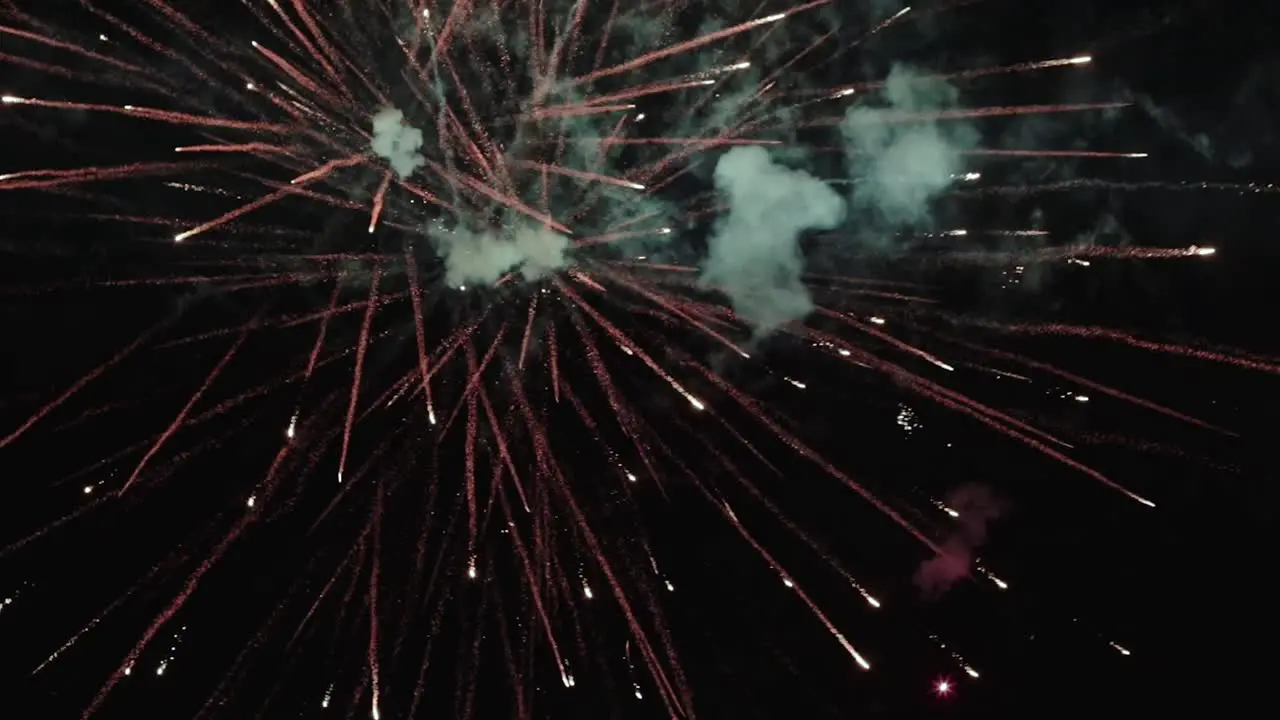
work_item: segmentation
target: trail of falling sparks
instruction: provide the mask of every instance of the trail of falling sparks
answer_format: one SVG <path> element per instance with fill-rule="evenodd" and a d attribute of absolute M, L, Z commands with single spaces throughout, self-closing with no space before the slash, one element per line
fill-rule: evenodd
<path fill-rule="evenodd" d="M 850 655 L 859 666 L 866 671 L 871 669 L 870 663 L 861 655 L 812 600 L 784 571 L 783 580 L 785 585 L 797 594 L 815 616 Z M 724 503 L 721 507 L 723 511 L 740 534 L 774 569 L 782 567 L 774 559 L 744 527 L 728 504 Z"/>
<path fill-rule="evenodd" d="M 364 359 L 369 342 L 369 332 L 377 302 L 380 269 L 375 265 L 370 278 L 370 296 L 366 309 L 356 350 L 356 357 L 343 436 L 336 481 L 341 484 L 346 466 L 363 370 Z"/>

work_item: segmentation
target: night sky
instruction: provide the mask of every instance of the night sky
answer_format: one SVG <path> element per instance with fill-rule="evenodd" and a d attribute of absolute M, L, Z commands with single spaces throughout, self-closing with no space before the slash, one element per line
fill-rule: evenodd
<path fill-rule="evenodd" d="M 921 18 L 849 47 L 900 4 L 835 1 L 848 22 L 824 49 L 835 61 L 797 63 L 792 83 L 815 88 L 879 79 L 897 62 L 941 72 L 1092 54 L 1089 66 L 957 81 L 962 108 L 1125 101 L 1122 110 L 976 119 L 981 148 L 1145 152 L 1145 158 L 967 156 L 964 170 L 983 174 L 931 198 L 932 227 L 887 233 L 892 249 L 849 250 L 855 226 L 803 239 L 813 272 L 909 284 L 938 302 L 928 306 L 815 290 L 816 303 L 887 320 L 881 329 L 954 365 L 951 372 L 869 340 L 866 349 L 1071 445 L 1062 452 L 1155 503 L 1153 509 L 872 369 L 856 367 L 788 332 L 758 342 L 744 361 L 687 324 L 672 327 L 619 302 L 601 312 L 709 406 L 701 415 L 607 339 L 599 349 L 615 392 L 650 431 L 651 474 L 625 432 L 567 311 L 538 321 L 560 334 L 556 371 L 574 398 L 554 396 L 547 374 L 548 342 L 535 341 L 529 373 L 515 374 L 529 292 L 554 295 L 554 282 L 460 293 L 440 286 L 438 263 L 408 229 L 364 230 L 379 171 L 331 185 L 356 211 L 303 200 L 259 211 L 245 227 L 174 246 L 174 226 L 120 217 L 174 218 L 193 227 L 243 202 L 159 187 L 162 180 L 223 187 L 247 200 L 264 194 L 249 165 L 27 190 L 0 183 L 0 480 L 0 692 L 14 717 L 177 718 L 370 717 L 370 645 L 376 645 L 381 718 L 417 717 L 662 718 L 669 713 L 592 545 L 598 546 L 646 629 L 657 610 L 669 631 L 644 634 L 665 665 L 670 642 L 698 718 L 1043 717 L 1070 710 L 1120 714 L 1256 708 L 1274 666 L 1275 428 L 1280 427 L 1275 233 L 1280 189 L 1280 61 L 1264 3 L 1059 1 L 919 3 Z M 470 385 L 463 349 L 438 379 L 436 413 L 460 415 L 445 432 L 427 423 L 420 393 L 372 404 L 418 364 L 414 316 L 402 298 L 375 312 L 343 484 L 335 483 L 363 309 L 328 322 L 323 357 L 346 352 L 300 383 L 320 323 L 272 323 L 367 299 L 375 267 L 383 294 L 410 293 L 405 268 L 422 275 L 428 344 L 477 321 L 477 357 L 508 326 L 479 382 Z M 160 149 L 210 140 L 185 125 L 8 104 L 0 107 L 1 171 L 116 165 L 164 157 Z M 98 33 L 74 3 L 0 2 L 0 93 L 155 108 L 161 101 L 116 68 L 117 85 L 66 78 L 31 63 L 85 70 L 95 62 L 8 32 L 15 27 L 78 44 Z M 537 511 L 514 524 L 533 553 L 533 530 L 549 538 L 542 603 L 575 683 L 567 689 L 552 658 L 521 561 L 502 526 L 519 501 L 511 489 L 490 493 L 495 454 L 478 455 L 479 578 L 468 578 L 465 431 L 472 385 L 483 387 L 512 440 L 513 460 Z M 944 547 L 960 527 L 945 514 L 947 499 L 976 486 L 999 510 L 974 546 L 978 563 L 940 593 L 924 593 L 912 577 L 932 552 L 680 360 L 693 359 L 755 399 L 781 427 Z M 1166 259 L 1000 260 L 1024 240 L 990 233 L 1032 227 L 1048 231 L 1034 246 L 1214 247 L 1213 256 Z M 565 480 L 543 478 L 508 377 L 522 377 Z M 1108 328 L 1179 348 L 1157 353 L 1102 339 L 1006 331 L 1035 323 Z M 97 707 L 94 700 L 147 630 L 198 578 L 198 585 Z M 1191 423 L 981 349 L 1015 354 L 1200 421 Z M 269 502 L 255 503 L 294 417 L 299 438 Z M 268 36 L 250 15 L 227 9 L 219 31 L 241 43 Z M 324 272 L 324 278 L 228 291 L 231 276 Z M 309 265 L 298 255 L 342 252 L 385 256 L 340 264 L 349 281 L 333 296 L 335 263 Z M 145 341 L 26 429 L 23 423 L 146 333 Z M 692 222 L 671 260 L 696 262 L 712 226 Z M 659 191 L 667 203 L 710 188 L 706 167 Z M 776 0 L 714 15 L 727 25 L 789 8 Z M 235 109 L 194 86 L 185 106 L 234 118 Z M 873 665 L 861 671 L 791 584 Z M 710 11 L 692 3 L 670 41 L 696 36 Z M 155 34 L 164 29 L 139 3 L 121 3 L 122 17 Z M 409 224 L 418 210 L 392 188 L 386 213 Z M 635 111 L 670 118 L 678 101 L 640 100 Z M 809 326 L 850 339 L 864 337 L 815 314 Z M 724 503 L 773 559 L 767 562 L 720 509 Z M 824 177 L 840 171 L 836 160 L 814 152 L 809 167 Z M 1256 367 L 1189 356 L 1187 349 L 1249 359 Z M 957 244 L 989 259 L 969 264 L 946 259 Z M 211 3 L 174 3 L 205 19 L 220 17 Z M 179 414 L 187 421 L 150 457 L 148 451 Z M 182 76 L 181 62 L 170 57 L 151 69 Z M 480 422 L 481 444 L 497 447 L 489 423 Z M 201 63 L 200 50 L 156 34 Z M 883 605 L 872 609 L 842 571 Z M 935 233 L 965 227 L 961 242 Z"/>

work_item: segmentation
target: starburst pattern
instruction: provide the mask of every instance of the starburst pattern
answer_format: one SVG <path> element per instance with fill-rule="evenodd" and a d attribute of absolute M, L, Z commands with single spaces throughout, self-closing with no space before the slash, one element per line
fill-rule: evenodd
<path fill-rule="evenodd" d="M 162 676 L 188 643 L 184 616 L 252 534 L 287 535 L 310 550 L 202 708 L 211 717 L 244 692 L 265 713 L 293 677 L 286 668 L 263 694 L 244 690 L 259 654 L 302 665 L 305 652 L 362 637 L 363 657 L 331 657 L 315 703 L 365 708 L 374 717 L 420 717 L 436 682 L 447 686 L 459 717 L 476 715 L 479 669 L 496 656 L 518 717 L 533 717 L 534 677 L 552 668 L 566 690 L 601 656 L 625 659 L 626 693 L 672 717 L 695 717 L 696 705 L 662 607 L 678 588 L 655 544 L 651 505 L 670 493 L 700 496 L 857 668 L 871 670 L 874 656 L 816 598 L 750 520 L 762 512 L 818 556 L 871 611 L 882 605 L 874 591 L 775 502 L 770 487 L 797 467 L 883 515 L 901 537 L 922 547 L 924 584 L 968 578 L 1009 587 L 975 555 L 997 502 L 969 489 L 944 498 L 886 494 L 828 459 L 807 424 L 743 380 L 745 372 L 797 393 L 842 395 L 813 378 L 875 378 L 1026 447 L 1146 509 L 1152 498 L 1076 458 L 1069 441 L 962 388 L 957 369 L 1027 383 L 1034 377 L 1068 385 L 1073 404 L 1104 396 L 1215 434 L 1228 431 L 1172 408 L 985 342 L 992 335 L 1053 335 L 1101 340 L 1274 374 L 1277 361 L 1239 351 L 1181 345 L 1099 327 L 1005 322 L 950 309 L 923 284 L 857 273 L 872 250 L 834 252 L 833 271 L 805 270 L 805 257 L 847 242 L 869 216 L 880 234 L 908 233 L 935 244 L 908 260 L 927 267 L 1001 266 L 1012 283 L 1031 265 L 1135 259 L 1211 262 L 1215 249 L 1052 244 L 1043 228 L 941 229 L 922 222 L 938 195 L 995 197 L 1068 188 L 988 185 L 964 163 L 982 157 L 1140 161 L 1139 151 L 980 148 L 975 125 L 989 118 L 1122 110 L 1122 101 L 965 107 L 958 86 L 1003 75 L 1086 70 L 1088 55 L 813 83 L 856 48 L 946 7 L 847 16 L 830 0 L 713 10 L 697 3 L 606 0 L 350 0 L 329 4 L 252 0 L 206 12 L 150 0 L 124 8 L 83 0 L 73 20 L 24 13 L 7 3 L 0 33 L 18 49 L 2 57 L 49 92 L 6 91 L 4 112 L 27 124 L 73 114 L 128 141 L 66 142 L 72 161 L 0 174 L 5 197 L 55 197 L 69 227 L 129 227 L 127 247 L 146 258 L 140 273 L 90 281 L 93 296 L 139 288 L 175 309 L 7 430 L 0 447 L 13 451 L 43 432 L 60 439 L 132 411 L 167 420 L 69 476 L 83 485 L 81 504 L 6 546 L 5 556 L 21 555 L 70 525 L 181 493 L 198 462 L 247 438 L 273 446 L 257 476 L 228 479 L 216 511 L 191 507 L 181 521 L 206 528 L 156 565 L 35 669 L 47 673 L 146 588 L 165 587 L 164 598 L 82 712 L 89 718 L 148 657 Z M 202 374 L 171 396 L 128 396 L 96 387 L 152 380 L 174 356 Z M 905 434 L 922 427 L 920 411 L 901 403 L 894 418 Z M 620 627 L 603 633 L 586 608 L 605 603 Z M 21 291 L 56 303 L 72 289 L 34 285 Z M 957 651 L 933 638 L 970 680 L 980 675 Z M 981 236 L 1003 240 L 995 251 L 960 242 Z M 462 653 L 435 641 L 457 626 Z M 206 303 L 225 303 L 213 320 L 198 314 Z M 774 345 L 803 362 L 772 362 Z"/>

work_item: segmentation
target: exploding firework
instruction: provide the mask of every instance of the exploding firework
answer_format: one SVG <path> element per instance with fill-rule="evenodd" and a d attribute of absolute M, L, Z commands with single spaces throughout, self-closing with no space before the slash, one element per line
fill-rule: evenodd
<path fill-rule="evenodd" d="M 5 4 L 6 62 L 34 79 L 4 90 L 5 113 L 30 126 L 72 116 L 96 138 L 69 137 L 49 163 L 0 174 L 6 197 L 55 198 L 64 228 L 124 228 L 125 277 L 90 278 L 92 295 L 141 289 L 166 309 L 160 318 L 0 436 L 0 448 L 15 451 L 41 434 L 63 439 L 93 423 L 154 421 L 100 461 L 68 473 L 83 490 L 80 503 L 5 547 L 14 557 L 95 516 L 154 504 L 203 530 L 154 563 L 34 670 L 49 674 L 127 606 L 153 609 L 82 710 L 92 717 L 143 661 L 162 676 L 188 638 L 183 618 L 255 532 L 306 548 L 276 568 L 291 580 L 206 696 L 201 715 L 287 704 L 279 690 L 305 674 L 323 708 L 338 701 L 376 717 L 416 717 L 442 691 L 461 717 L 475 715 L 480 668 L 496 663 L 516 716 L 533 718 L 536 680 L 550 669 L 569 692 L 594 665 L 622 663 L 623 692 L 672 717 L 694 717 L 698 708 L 661 608 L 677 587 L 646 509 L 670 493 L 702 498 L 760 566 L 775 574 L 853 669 L 871 670 L 873 658 L 757 528 L 779 524 L 838 573 L 851 597 L 879 609 L 877 595 L 771 498 L 773 481 L 795 471 L 819 476 L 854 505 L 870 506 L 929 558 L 916 574 L 930 588 L 968 579 L 1008 588 L 976 555 L 999 504 L 981 489 L 961 488 L 945 499 L 887 496 L 843 469 L 746 373 L 804 393 L 812 383 L 768 359 L 776 343 L 823 377 L 876 378 L 1027 447 L 1142 508 L 1154 500 L 1075 458 L 1067 440 L 956 387 L 957 367 L 1019 380 L 1044 377 L 1218 433 L 1211 423 L 1035 359 L 984 345 L 991 333 L 1086 337 L 1274 373 L 1280 366 L 1267 357 L 1179 345 L 1092 326 L 1010 323 L 949 310 L 920 285 L 854 273 L 875 246 L 830 254 L 831 273 L 810 271 L 805 259 L 862 232 L 884 237 L 909 229 L 922 248 L 909 259 L 918 266 L 1011 267 L 1140 258 L 1209 262 L 1214 249 L 1047 244 L 1045 229 L 941 230 L 927 223 L 934 199 L 951 191 L 995 197 L 1032 189 L 985 186 L 965 161 L 980 156 L 1141 160 L 1143 152 L 982 149 L 976 123 L 987 118 L 1116 110 L 1118 102 L 964 107 L 960 85 L 996 75 L 1079 71 L 1092 61 L 1083 55 L 994 67 L 924 71 L 898 65 L 883 78 L 814 83 L 853 49 L 938 10 L 896 8 L 877 17 L 843 17 L 833 1 L 770 2 L 719 13 L 690 2 L 442 0 L 251 1 L 204 10 L 153 0 L 122 7 L 82 0 L 75 16 L 29 15 Z M 199 461 L 246 439 L 271 448 L 257 474 L 225 478 L 215 505 L 177 502 Z M 173 395 L 94 390 L 161 381 L 174 356 L 201 372 Z M 283 668 L 264 691 L 252 686 L 251 669 L 278 660 Z M 31 284 L 20 292 L 58 303 L 76 288 Z M 970 235 L 999 238 L 997 250 L 958 244 Z M 971 679 L 979 675 L 957 652 L 936 641 Z M 609 603 L 612 621 L 592 620 L 587 607 Z M 919 421 L 904 405 L 897 424 L 910 433 Z M 358 660 L 330 648 L 363 642 Z M 922 519 L 925 505 L 955 521 Z"/>

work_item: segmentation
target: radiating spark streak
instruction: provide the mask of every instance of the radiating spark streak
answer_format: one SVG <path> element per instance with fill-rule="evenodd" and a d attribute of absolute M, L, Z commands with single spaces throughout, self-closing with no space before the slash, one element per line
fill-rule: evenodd
<path fill-rule="evenodd" d="M 1015 105 L 956 109 L 925 112 L 906 112 L 884 111 L 877 121 L 886 124 L 897 124 L 930 122 L 965 119 L 1016 116 L 1038 114 L 1067 113 L 1114 109 L 1129 107 L 1133 103 L 1121 102 L 1101 102 L 1095 103 Z M 808 127 L 817 127 L 838 125 L 844 122 L 844 116 L 817 119 L 803 124 Z"/>
<path fill-rule="evenodd" d="M 264 142 L 252 142 L 237 144 L 212 144 L 181 146 L 174 148 L 175 153 L 194 153 L 198 152 L 213 153 L 289 153 L 288 148 Z"/>
<path fill-rule="evenodd" d="M 119 114 L 164 122 L 172 124 L 202 126 L 244 130 L 266 133 L 287 133 L 290 129 L 284 125 L 260 122 L 240 121 L 222 118 L 199 116 L 186 113 L 127 105 L 119 106 L 61 101 L 55 101 L 6 95 L 0 97 L 0 103 L 82 111 L 92 111 Z"/>
<path fill-rule="evenodd" d="M 20 38 L 73 53 L 100 63 L 111 65 L 119 69 L 140 75 L 146 75 L 144 68 L 130 64 L 115 58 L 88 50 L 78 45 L 61 41 L 44 35 L 7 26 L 0 25 L 0 33 Z"/>
<path fill-rule="evenodd" d="M 372 691 L 371 707 L 373 720 L 378 720 L 380 701 L 380 677 L 378 655 L 378 586 L 380 579 L 381 539 L 381 519 L 384 493 L 383 484 L 380 480 L 376 485 L 377 489 L 372 521 L 373 531 L 372 569 L 370 573 L 368 589 L 369 615 L 369 629 L 367 651 L 367 661 L 369 668 Z M 375 269 L 374 284 L 378 275 Z"/>
<path fill-rule="evenodd" d="M 864 670 L 871 670 L 871 665 L 854 647 L 842 633 L 832 623 L 805 591 L 788 578 L 786 582 L 787 587 L 795 591 L 796 595 L 806 604 L 812 613 L 851 656 L 858 665 Z M 729 506 L 725 503 L 718 503 L 726 516 L 742 536 L 760 555 L 769 565 L 775 568 L 781 567 L 773 557 L 764 548 L 746 529 Z"/>
<path fill-rule="evenodd" d="M 915 76 L 914 81 L 943 80 L 964 80 L 995 75 L 1027 72 L 1058 67 L 1087 65 L 1092 62 L 1092 57 L 1086 55 L 1040 61 L 1020 63 L 1012 65 L 980 68 L 949 73 L 922 75 Z M 886 80 L 849 85 L 838 89 L 849 89 L 860 92 L 885 88 Z"/>
<path fill-rule="evenodd" d="M 985 320 L 966 319 L 964 323 L 985 329 L 1008 334 L 1054 335 L 1060 336 L 1107 340 L 1139 349 L 1181 356 L 1274 374 L 1280 374 L 1280 364 L 1268 358 L 1254 358 L 1243 353 L 1233 354 L 1141 339 L 1129 333 L 1100 327 L 1071 325 L 1059 323 L 1014 325 Z"/>
<path fill-rule="evenodd" d="M 378 220 L 382 212 L 386 194 L 392 178 L 392 172 L 388 171 L 385 175 L 374 196 L 373 204 L 369 224 L 367 229 L 368 233 L 372 234 L 376 228 Z"/>
<path fill-rule="evenodd" d="M 487 393 L 482 388 L 479 392 L 480 399 L 496 443 L 500 456 L 512 478 L 523 507 L 526 512 L 532 512 L 519 474 L 516 469 L 514 461 L 508 447 L 506 435 L 499 423 Z"/>
<path fill-rule="evenodd" d="M 655 230 L 615 232 L 591 237 L 579 238 L 574 241 L 574 247 L 579 248 L 612 243 L 628 239 L 666 235 L 671 233 L 670 228 L 660 228 Z"/>
<path fill-rule="evenodd" d="M 174 236 L 176 243 L 218 227 L 247 213 L 273 203 L 294 192 L 303 185 L 321 179 L 338 167 L 357 165 L 365 159 L 358 155 L 344 159 L 331 161 L 292 180 L 291 185 L 282 187 L 272 193 L 226 213 L 221 216 L 189 230 Z"/>
<path fill-rule="evenodd" d="M 518 162 L 518 166 L 534 169 L 543 170 L 551 173 L 588 181 L 600 182 L 634 190 L 644 190 L 646 186 L 623 179 L 607 176 L 591 172 L 573 169 L 561 166 L 543 163 L 529 162 Z"/>
<path fill-rule="evenodd" d="M 255 324 L 246 324 L 236 340 L 215 366 L 168 427 L 160 436 L 146 453 L 132 472 L 129 478 L 116 493 L 122 496 L 134 483 L 148 464 L 165 444 L 180 428 L 193 408 L 240 348 Z"/>
<path fill-rule="evenodd" d="M 592 82 L 603 78 L 637 69 L 654 61 L 692 50 L 767 24 L 779 21 L 790 15 L 829 3 L 831 0 L 815 0 L 791 9 L 784 13 L 780 13 L 749 21 L 645 54 L 630 61 L 606 68 L 602 68 L 575 79 L 576 84 Z"/>
<path fill-rule="evenodd" d="M 267 0 L 267 2 L 278 14 L 287 27 L 302 45 L 309 55 L 319 63 L 331 80 L 340 87 L 344 87 L 340 77 L 337 72 L 327 59 L 293 21 L 279 4 L 277 0 Z"/>
<path fill-rule="evenodd" d="M 561 106 L 535 109 L 529 116 L 534 119 L 560 118 L 577 117 L 627 111 L 634 109 L 635 105 L 623 104 L 615 104 L 611 105 L 581 105 Z"/>
<path fill-rule="evenodd" d="M 602 327 L 611 336 L 620 343 L 627 345 L 632 345 L 626 339 L 624 334 L 589 305 L 574 291 L 559 279 L 554 279 L 557 288 L 568 297 Z M 636 355 L 655 373 L 686 399 L 695 409 L 700 410 L 705 408 L 702 402 L 686 390 L 668 374 L 645 352 L 636 350 Z"/>
<path fill-rule="evenodd" d="M 536 293 L 532 298 L 529 304 L 527 319 L 519 353 L 518 366 L 520 370 L 524 370 L 524 364 L 532 332 L 539 297 Z"/>
<path fill-rule="evenodd" d="M 610 103 L 674 91 L 707 86 L 709 81 L 705 79 L 697 79 L 695 80 L 683 80 L 652 83 L 605 95 L 594 97 L 587 100 L 585 107 L 599 107 Z M 613 106 L 625 109 L 635 108 L 634 104 L 633 105 Z M 561 106 L 567 108 L 582 107 L 580 106 Z M 558 108 L 547 108 L 552 111 Z M 714 80 L 709 83 L 714 85 Z"/>
<path fill-rule="evenodd" d="M 92 167 L 63 170 L 42 169 L 0 174 L 0 190 L 31 189 L 46 189 L 61 186 L 152 175 L 165 175 L 195 169 L 193 165 L 186 163 L 154 162 L 150 163 L 133 163 L 111 167 Z"/>
<path fill-rule="evenodd" d="M 409 300 L 413 310 L 415 338 L 417 347 L 419 376 L 421 380 L 424 398 L 430 423 L 435 426 L 435 417 L 430 386 L 430 376 L 428 372 L 428 354 L 426 342 L 421 292 L 416 267 L 416 262 L 411 248 L 405 248 L 405 260 L 410 289 Z"/>
<path fill-rule="evenodd" d="M 34 413 L 16 429 L 0 439 L 0 448 L 4 448 L 24 434 L 34 425 L 108 370 L 115 366 L 148 342 L 157 333 L 172 322 L 173 317 L 167 317 L 145 331 L 113 356 L 76 381 L 59 396 L 46 404 Z"/>
<path fill-rule="evenodd" d="M 1050 364 L 1039 362 L 1018 354 L 984 347 L 955 338 L 948 338 L 950 341 L 991 356 L 1016 362 L 1025 366 L 1055 375 L 1076 384 L 1121 400 L 1185 422 L 1238 438 L 1238 434 L 1159 404 L 1058 368 Z"/>
<path fill-rule="evenodd" d="M 366 309 L 356 350 L 356 359 L 349 399 L 337 474 L 338 483 L 342 483 L 348 455 L 351 435 L 357 406 L 365 356 L 369 342 L 369 332 L 377 302 L 380 273 L 380 266 L 374 266 L 370 279 L 370 298 Z"/>
<path fill-rule="evenodd" d="M 272 51 L 262 46 L 257 41 L 251 41 L 250 45 L 256 50 L 266 57 L 290 77 L 316 96 L 327 96 L 331 94 L 321 88 L 317 83 L 293 65 Z"/>
<path fill-rule="evenodd" d="M 504 493 L 498 492 L 498 499 L 508 522 L 513 543 L 528 585 L 532 589 L 530 596 L 540 620 L 550 648 L 556 664 L 563 677 L 566 666 L 555 637 L 547 611 L 544 606 L 541 593 L 537 590 L 539 583 L 535 575 L 534 565 L 519 532 Z"/>
<path fill-rule="evenodd" d="M 1019 262 L 1041 262 L 1084 258 L 1164 260 L 1211 257 L 1217 251 L 1210 247 L 1191 246 L 1183 248 L 1143 247 L 1117 247 L 1085 245 L 1041 248 L 1018 251 L 999 252 L 955 251 L 942 253 L 938 256 L 940 260 L 979 265 L 1000 265 Z"/>
<path fill-rule="evenodd" d="M 947 371 L 954 371 L 954 367 L 944 362 L 935 356 L 927 352 L 900 340 L 884 332 L 861 323 L 843 314 L 835 314 L 852 326 L 862 331 L 888 343 L 899 349 L 917 356 Z"/>
<path fill-rule="evenodd" d="M 1126 152 L 1104 151 L 1020 149 L 976 149 L 959 151 L 962 155 L 985 156 L 1034 157 L 1067 157 L 1090 158 L 1147 158 L 1149 154 L 1141 152 Z"/>

